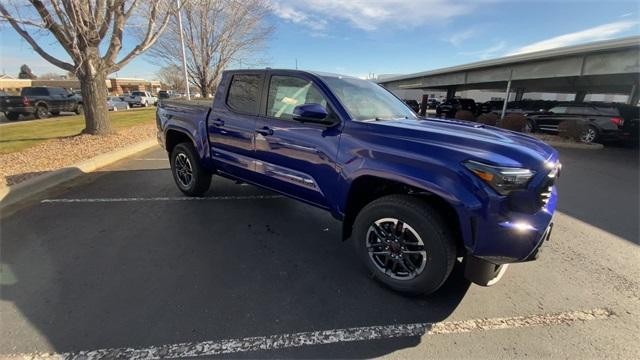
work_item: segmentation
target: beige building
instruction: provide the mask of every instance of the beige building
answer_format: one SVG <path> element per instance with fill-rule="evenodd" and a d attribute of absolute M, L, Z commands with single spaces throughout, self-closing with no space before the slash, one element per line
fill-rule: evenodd
<path fill-rule="evenodd" d="M 0 75 L 0 90 L 13 94 L 19 93 L 23 87 L 38 86 L 61 87 L 70 90 L 80 90 L 80 81 L 76 79 L 62 80 L 15 79 L 5 75 Z M 106 80 L 105 85 L 110 95 L 121 95 L 128 92 L 135 91 L 148 91 L 156 93 L 164 88 L 160 81 L 155 80 L 149 81 L 144 79 L 128 78 L 110 78 Z"/>

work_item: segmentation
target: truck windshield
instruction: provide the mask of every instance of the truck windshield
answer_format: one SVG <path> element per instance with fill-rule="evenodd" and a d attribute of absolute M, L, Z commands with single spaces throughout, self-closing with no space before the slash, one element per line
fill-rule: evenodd
<path fill-rule="evenodd" d="M 330 76 L 326 75 L 321 77 L 345 107 L 353 120 L 363 121 L 370 120 L 413 119 L 418 119 L 407 105 L 379 85 L 373 82 L 354 78 L 337 76 Z"/>

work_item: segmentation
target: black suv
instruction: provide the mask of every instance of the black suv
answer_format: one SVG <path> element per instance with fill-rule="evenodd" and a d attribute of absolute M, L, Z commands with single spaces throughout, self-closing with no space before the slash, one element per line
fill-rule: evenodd
<path fill-rule="evenodd" d="M 436 114 L 440 116 L 440 115 L 444 115 L 446 117 L 453 117 L 458 110 L 466 110 L 476 114 L 477 108 L 475 101 L 473 99 L 457 98 L 448 99 L 439 104 L 436 108 Z"/>
<path fill-rule="evenodd" d="M 50 114 L 54 115 L 58 115 L 63 111 L 74 112 L 79 115 L 83 111 L 82 102 L 82 98 L 74 93 L 70 92 L 63 88 L 51 87 L 26 87 L 21 90 L 20 96 L 4 96 L 0 97 L 0 112 L 4 112 L 8 120 L 17 120 L 20 115 L 33 115 L 39 119 L 49 117 Z"/>
<path fill-rule="evenodd" d="M 527 127 L 534 131 L 557 133 L 559 123 L 565 121 L 584 121 L 588 124 L 587 129 L 582 137 L 582 141 L 587 143 L 596 142 L 621 140 L 638 141 L 638 123 L 640 116 L 640 109 L 636 106 L 614 103 L 564 103 L 551 108 L 547 111 L 528 114 L 528 122 Z"/>
<path fill-rule="evenodd" d="M 420 107 L 420 106 L 417 100 L 405 99 L 403 99 L 403 102 L 416 113 L 419 113 Z"/>

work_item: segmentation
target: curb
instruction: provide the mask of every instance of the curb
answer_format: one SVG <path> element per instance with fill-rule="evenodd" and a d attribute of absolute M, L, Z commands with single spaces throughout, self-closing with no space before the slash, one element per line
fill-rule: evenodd
<path fill-rule="evenodd" d="M 89 173 L 130 156 L 141 151 L 149 149 L 158 144 L 157 140 L 154 138 L 103 154 L 73 165 L 37 176 L 20 183 L 10 186 L 4 184 L 0 184 L 0 210 L 25 200 L 60 184 L 76 178 L 84 174 Z"/>
<path fill-rule="evenodd" d="M 541 140 L 549 145 L 555 148 L 579 149 L 588 150 L 600 150 L 604 148 L 604 145 L 595 143 L 594 144 L 590 144 L 563 142 L 551 141 L 547 141 Z"/>

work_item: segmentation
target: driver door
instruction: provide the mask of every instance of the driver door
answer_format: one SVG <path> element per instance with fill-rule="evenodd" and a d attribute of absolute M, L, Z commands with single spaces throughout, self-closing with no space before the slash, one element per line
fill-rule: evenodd
<path fill-rule="evenodd" d="M 337 116 L 326 97 L 310 76 L 298 73 L 294 75 L 284 72 L 280 73 L 276 71 L 270 73 L 266 81 L 267 90 L 266 111 L 257 123 L 255 143 L 256 173 L 262 177 L 262 183 L 271 188 L 315 205 L 327 208 L 327 191 L 337 180 L 335 161 L 338 150 L 338 143 L 341 127 L 338 120 L 335 126 L 299 122 L 293 119 L 293 111 L 296 106 L 304 104 L 315 103 L 322 105 L 330 116 L 337 120 Z"/>

